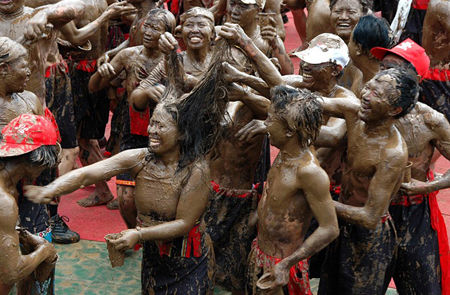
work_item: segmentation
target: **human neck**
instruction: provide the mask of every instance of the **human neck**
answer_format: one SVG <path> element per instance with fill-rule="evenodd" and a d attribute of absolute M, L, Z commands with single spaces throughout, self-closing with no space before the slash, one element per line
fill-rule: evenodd
<path fill-rule="evenodd" d="M 6 89 L 6 85 L 2 84 L 4 85 L 0 85 L 0 95 L 1 99 L 8 100 L 11 98 L 12 93 L 11 93 Z"/>
<path fill-rule="evenodd" d="M 294 137 L 289 139 L 280 149 L 281 161 L 288 160 L 297 159 L 299 158 L 304 154 L 307 149 L 308 148 L 305 148 L 301 147 L 298 137 L 295 135 Z"/>
<path fill-rule="evenodd" d="M 256 21 L 251 21 L 253 22 L 249 22 L 245 27 L 242 27 L 245 33 L 253 40 L 255 40 L 256 37 L 259 32 L 258 27 L 259 29 L 259 27 Z"/>
<path fill-rule="evenodd" d="M 378 73 L 380 69 L 379 64 L 379 62 L 375 62 L 369 61 L 371 62 L 364 63 L 358 67 L 361 71 L 363 74 L 363 81 L 364 85 L 366 83 L 374 77 L 376 73 Z"/>
<path fill-rule="evenodd" d="M 162 54 L 159 48 L 147 48 L 144 46 L 143 54 L 148 58 L 153 60 L 158 58 L 161 57 Z"/>
<path fill-rule="evenodd" d="M 16 186 L 19 181 L 24 177 L 23 173 L 16 173 L 19 171 L 23 171 L 22 166 L 14 160 L 10 160 L 5 163 L 4 162 L 4 166 L 0 171 L 0 179 L 4 186 L 4 188 L 10 191 L 12 190 L 16 190 Z"/>
<path fill-rule="evenodd" d="M 197 63 L 203 63 L 206 61 L 211 50 L 209 45 L 198 49 L 187 49 L 186 54 L 187 52 L 187 55 L 191 61 L 195 61 Z"/>
<path fill-rule="evenodd" d="M 391 117 L 380 120 L 375 120 L 370 122 L 366 122 L 366 131 L 373 134 L 374 133 L 382 134 L 388 132 L 390 132 L 391 129 L 394 125 L 394 119 Z"/>
<path fill-rule="evenodd" d="M 331 81 L 324 87 L 323 87 L 319 90 L 318 91 L 319 93 L 326 97 L 334 97 L 334 95 L 336 91 L 338 88 L 337 83 L 333 81 Z"/>
<path fill-rule="evenodd" d="M 133 4 L 136 8 L 138 11 L 138 13 L 141 17 L 146 15 L 150 10 L 154 8 L 154 2 L 152 1 L 147 1 L 147 0 L 140 3 Z"/>
<path fill-rule="evenodd" d="M 6 20 L 7 19 L 12 19 L 16 18 L 21 15 L 22 15 L 24 10 L 24 6 L 20 6 L 16 11 L 9 13 L 4 13 L 0 12 L 0 17 Z"/>
<path fill-rule="evenodd" d="M 180 157 L 179 145 L 175 149 L 170 151 L 164 152 L 164 154 L 161 154 L 157 155 L 157 159 L 165 166 L 167 167 L 177 165 L 179 161 Z"/>

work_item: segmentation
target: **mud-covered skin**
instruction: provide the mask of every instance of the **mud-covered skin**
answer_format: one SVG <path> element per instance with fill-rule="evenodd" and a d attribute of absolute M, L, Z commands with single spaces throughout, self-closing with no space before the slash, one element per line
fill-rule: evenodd
<path fill-rule="evenodd" d="M 256 236 L 256 226 L 249 224 L 250 216 L 255 213 L 257 205 L 257 194 L 256 190 L 239 190 L 220 187 L 214 183 L 210 196 L 210 202 L 204 217 L 205 222 L 207 226 L 206 232 L 210 235 L 214 245 L 214 251 L 216 263 L 216 282 L 222 286 L 232 290 L 244 290 L 245 288 L 248 254 L 250 250 L 251 243 Z"/>
<path fill-rule="evenodd" d="M 49 69 L 50 73 L 50 77 L 47 77 L 45 81 L 46 89 L 46 104 L 54 116 L 58 126 L 59 131 L 61 135 L 61 147 L 64 149 L 68 149 L 77 147 L 76 128 L 75 121 L 74 106 L 72 94 L 71 80 L 66 71 L 66 66 L 65 62 L 60 64 L 55 64 Z"/>
<path fill-rule="evenodd" d="M 441 66 L 443 68 L 450 63 L 450 1 L 446 0 L 432 0 L 428 3 L 428 7 L 423 26 L 423 30 L 422 45 L 430 58 L 431 66 L 432 68 Z"/>
<path fill-rule="evenodd" d="M 306 2 L 308 13 L 308 17 L 306 23 L 306 39 L 308 42 L 317 36 L 323 33 L 330 33 L 335 32 L 330 22 L 330 0 L 311 0 Z"/>
<path fill-rule="evenodd" d="M 409 206 L 395 205 L 390 206 L 389 211 L 393 219 L 397 233 L 397 247 L 393 261 L 388 269 L 385 284 L 388 284 L 393 276 L 397 291 L 401 294 L 441 294 L 441 274 L 439 256 L 439 248 L 438 244 L 437 233 L 432 227 L 428 197 L 424 196 L 422 203 Z"/>
<path fill-rule="evenodd" d="M 182 294 L 193 295 L 212 295 L 214 292 L 214 252 L 211 241 L 208 235 L 203 233 L 201 244 L 201 257 L 184 257 L 176 255 L 171 256 L 163 255 L 161 257 L 158 247 L 154 241 L 146 241 L 143 245 L 142 274 L 141 276 L 142 284 L 142 295 Z M 177 248 L 172 253 L 181 251 Z M 180 242 L 183 238 L 177 238 Z M 172 242 L 176 245 L 176 239 Z"/>
<path fill-rule="evenodd" d="M 396 237 L 395 228 L 391 219 L 384 222 L 379 222 L 375 230 L 368 230 L 357 225 L 353 225 L 340 220 L 340 234 L 338 238 L 327 247 L 327 252 L 325 261 L 322 268 L 318 294 L 385 294 L 388 286 L 389 282 L 385 282 L 386 271 L 394 255 L 396 246 Z"/>
<path fill-rule="evenodd" d="M 6 98 L 0 99 L 0 127 L 1 129 L 8 124 L 11 120 L 24 113 L 31 113 L 37 115 L 43 115 L 44 113 L 42 105 L 38 97 L 29 91 L 25 91 L 21 93 L 14 93 Z"/>

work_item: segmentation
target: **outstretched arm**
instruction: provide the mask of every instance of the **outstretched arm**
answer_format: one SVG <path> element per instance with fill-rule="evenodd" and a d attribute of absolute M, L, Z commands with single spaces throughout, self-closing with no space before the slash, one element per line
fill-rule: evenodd
<path fill-rule="evenodd" d="M 334 97 L 335 98 L 322 97 L 320 101 L 323 107 L 323 112 L 334 117 L 345 118 L 350 115 L 354 116 L 358 111 L 360 106 L 360 102 L 356 98 L 352 98 Z"/>
<path fill-rule="evenodd" d="M 146 227 L 138 229 L 131 229 L 122 231 L 122 237 L 116 240 L 110 242 L 115 245 L 117 250 L 123 250 L 131 248 L 140 240 L 148 241 L 149 240 L 171 240 L 175 238 L 187 235 L 201 217 L 206 209 L 210 187 L 208 180 L 210 179 L 209 174 L 209 170 L 206 164 L 202 162 L 201 167 L 197 166 L 192 169 L 191 175 L 187 183 L 182 190 L 178 203 L 176 216 L 175 220 L 167 222 L 154 226 Z"/>
<path fill-rule="evenodd" d="M 107 180 L 114 176 L 125 172 L 129 172 L 138 167 L 143 163 L 148 150 L 144 148 L 124 151 L 110 158 L 98 162 L 94 164 L 77 169 L 70 172 L 59 177 L 48 185 L 42 187 L 29 185 L 24 187 L 24 195 L 33 202 L 40 203 L 49 203 L 56 197 L 70 193 L 76 190 L 96 183 L 103 180 Z"/>
<path fill-rule="evenodd" d="M 322 249 L 335 239 L 339 234 L 336 212 L 334 208 L 332 199 L 329 190 L 329 181 L 327 173 L 317 165 L 311 165 L 308 167 L 299 169 L 298 180 L 302 182 L 301 189 L 303 190 L 309 206 L 315 218 L 317 219 L 319 226 L 304 242 L 296 251 L 284 259 L 274 267 L 273 274 L 275 278 L 273 287 L 282 286 L 288 283 L 289 279 L 290 268 L 300 261 L 310 257 Z"/>
<path fill-rule="evenodd" d="M 375 173 L 370 182 L 367 201 L 364 207 L 357 207 L 344 204 L 335 201 L 336 210 L 339 217 L 351 223 L 357 224 L 371 230 L 374 230 L 380 222 L 380 218 L 386 213 L 392 196 L 399 189 L 398 182 L 399 177 L 403 175 L 403 171 L 406 165 L 407 159 L 407 155 L 401 155 L 399 152 L 397 156 L 387 158 L 379 164 Z"/>

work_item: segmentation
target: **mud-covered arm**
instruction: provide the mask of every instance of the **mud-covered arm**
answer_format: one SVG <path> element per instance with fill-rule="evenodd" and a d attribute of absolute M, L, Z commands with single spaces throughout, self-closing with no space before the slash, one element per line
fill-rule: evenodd
<path fill-rule="evenodd" d="M 227 0 L 214 0 L 213 5 L 209 10 L 213 13 L 215 21 L 215 23 L 220 23 L 220 21 L 227 11 Z"/>
<path fill-rule="evenodd" d="M 432 143 L 443 156 L 448 160 L 450 160 L 450 124 L 443 113 L 434 112 L 424 115 L 426 122 L 435 134 L 435 139 L 432 140 Z M 443 189 L 450 188 L 450 168 L 445 174 L 431 181 L 425 182 L 419 181 L 415 181 L 408 183 L 403 183 L 402 188 L 406 193 L 410 195 L 431 193 L 431 192 Z"/>
<path fill-rule="evenodd" d="M 346 118 L 350 116 L 354 117 L 358 111 L 360 106 L 360 102 L 356 99 L 351 99 L 340 97 L 331 98 L 325 97 L 319 100 L 322 104 L 324 113 L 335 117 L 342 118 Z"/>
<path fill-rule="evenodd" d="M 336 118 L 334 118 L 332 124 L 322 125 L 321 127 L 319 135 L 314 143 L 315 147 L 332 147 L 330 148 L 336 147 L 342 143 L 345 136 L 347 130 L 345 120 Z"/>
<path fill-rule="evenodd" d="M 109 86 L 110 84 L 109 82 L 115 78 L 124 68 L 124 66 L 127 61 L 128 56 L 126 50 L 122 51 L 113 58 L 110 63 L 105 63 L 101 65 L 95 73 L 91 77 L 89 81 L 88 87 L 90 92 L 96 92 Z"/>
<path fill-rule="evenodd" d="M 268 98 L 270 97 L 270 89 L 265 81 L 262 79 L 253 75 L 250 75 L 239 70 L 234 67 L 227 62 L 224 62 L 223 65 L 225 73 L 225 79 L 229 82 L 235 82 L 239 83 L 244 84 L 252 88 L 264 96 Z"/>
<path fill-rule="evenodd" d="M 231 45 L 235 45 L 240 47 L 246 54 L 255 66 L 258 72 L 261 77 L 268 85 L 271 88 L 275 86 L 285 84 L 283 80 L 281 75 L 276 67 L 265 54 L 261 52 L 251 39 L 247 36 L 241 27 L 237 24 L 225 23 L 221 28 L 219 32 L 219 36 L 227 40 Z"/>
<path fill-rule="evenodd" d="M 208 197 L 210 190 L 210 185 L 208 181 L 210 178 L 208 166 L 204 163 L 201 167 L 197 166 L 192 169 L 191 176 L 182 190 L 178 203 L 175 220 L 163 223 L 155 226 L 146 227 L 122 231 L 122 237 L 111 242 L 119 250 L 124 250 L 132 247 L 140 240 L 148 241 L 149 240 L 160 240 L 158 241 L 170 240 L 187 235 L 201 217 L 205 210 L 208 202 Z"/>
<path fill-rule="evenodd" d="M 34 251 L 27 255 L 22 255 L 19 247 L 20 243 L 18 233 L 15 228 L 18 217 L 18 209 L 13 198 L 5 196 L 6 193 L 2 190 L 0 190 L 0 203 L 1 201 L 0 216 L 0 290 L 2 289 L 2 285 L 12 287 L 13 284 L 26 278 L 45 260 L 51 255 L 56 253 L 53 246 L 49 243 L 45 242 L 38 246 Z M 1 294 L 9 294 L 7 292 Z"/>
<path fill-rule="evenodd" d="M 271 43 L 272 51 L 272 56 L 278 59 L 279 62 L 281 67 L 281 74 L 284 75 L 289 75 L 294 73 L 294 67 L 292 62 L 289 56 L 286 51 L 284 44 L 280 37 L 277 36 Z"/>
<path fill-rule="evenodd" d="M 235 83 L 232 83 L 229 91 L 228 96 L 231 101 L 239 100 L 243 102 L 253 113 L 256 119 L 265 119 L 267 116 L 268 110 L 270 106 L 270 100 L 264 97 L 253 92 L 249 88 L 245 88 Z"/>
<path fill-rule="evenodd" d="M 403 175 L 403 171 L 406 165 L 407 160 L 407 156 L 395 151 L 392 153 L 398 153 L 398 155 L 384 159 L 378 166 L 374 175 L 370 182 L 368 193 L 368 198 L 366 204 L 362 207 L 357 207 L 343 204 L 335 201 L 336 210 L 339 217 L 351 223 L 359 225 L 371 230 L 375 229 L 379 223 L 382 216 L 386 213 L 392 196 L 398 188 L 397 184 L 399 177 Z"/>
<path fill-rule="evenodd" d="M 104 25 L 112 18 L 116 18 L 122 15 L 133 13 L 137 10 L 133 7 L 127 5 L 127 2 L 118 2 L 109 6 L 97 19 L 93 21 L 81 28 L 77 28 L 74 22 L 72 21 L 60 28 L 60 30 L 63 34 L 65 39 L 75 45 L 82 45 L 86 43 L 89 39 L 92 36 Z"/>
<path fill-rule="evenodd" d="M 43 187 L 28 185 L 24 187 L 24 195 L 33 202 L 40 203 L 49 203 L 56 197 L 70 193 L 76 190 L 96 183 L 103 180 L 107 180 L 114 176 L 125 172 L 129 172 L 143 163 L 148 150 L 144 148 L 124 151 L 110 158 L 98 162 L 94 164 L 77 169 L 70 172 L 59 177 L 49 184 Z"/>

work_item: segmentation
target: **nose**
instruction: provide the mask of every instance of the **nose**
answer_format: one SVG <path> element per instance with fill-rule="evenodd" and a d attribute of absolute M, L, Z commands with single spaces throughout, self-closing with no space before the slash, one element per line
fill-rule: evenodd
<path fill-rule="evenodd" d="M 349 14 L 348 13 L 345 9 L 344 12 L 343 10 L 339 16 L 340 19 L 348 19 Z"/>

